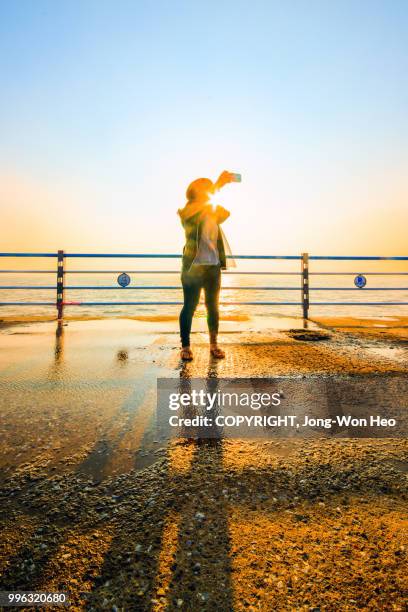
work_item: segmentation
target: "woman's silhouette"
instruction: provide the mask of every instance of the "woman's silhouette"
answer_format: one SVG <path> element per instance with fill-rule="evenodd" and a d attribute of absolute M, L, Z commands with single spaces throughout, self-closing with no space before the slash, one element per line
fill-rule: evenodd
<path fill-rule="evenodd" d="M 210 202 L 211 196 L 218 190 L 226 184 L 236 180 L 234 174 L 224 171 L 214 184 L 210 179 L 204 178 L 197 179 L 190 184 L 186 192 L 187 202 L 184 208 L 178 211 L 185 232 L 186 242 L 183 250 L 181 278 L 184 296 L 184 304 L 180 314 L 181 356 L 182 360 L 191 360 L 193 355 L 190 345 L 190 335 L 193 316 L 199 300 L 202 287 L 205 293 L 205 303 L 207 311 L 207 319 L 210 338 L 210 350 L 212 355 L 217 358 L 225 358 L 225 353 L 217 344 L 219 320 L 219 294 L 221 282 L 221 269 L 226 269 L 226 252 L 229 248 L 220 226 L 229 216 L 229 212 L 220 206 L 214 208 Z"/>

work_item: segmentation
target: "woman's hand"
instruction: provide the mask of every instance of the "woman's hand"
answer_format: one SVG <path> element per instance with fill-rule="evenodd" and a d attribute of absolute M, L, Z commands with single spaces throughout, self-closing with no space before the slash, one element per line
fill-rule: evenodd
<path fill-rule="evenodd" d="M 214 191 L 218 190 L 227 184 L 233 182 L 233 174 L 227 171 L 223 171 L 218 178 L 215 184 L 214 185 Z"/>

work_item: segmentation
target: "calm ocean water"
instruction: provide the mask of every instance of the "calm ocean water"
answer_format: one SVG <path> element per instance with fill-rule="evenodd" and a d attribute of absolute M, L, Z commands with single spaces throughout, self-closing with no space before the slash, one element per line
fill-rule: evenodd
<path fill-rule="evenodd" d="M 128 301 L 182 301 L 182 289 L 132 289 L 131 287 L 168 286 L 180 285 L 179 274 L 132 274 L 129 288 L 123 289 L 117 285 L 117 273 L 101 274 L 72 274 L 66 275 L 66 286 L 113 286 L 115 289 L 85 290 L 66 289 L 65 301 L 93 302 Z M 310 276 L 311 291 L 310 302 L 344 301 L 363 302 L 408 302 L 408 276 L 376 276 L 368 274 L 366 288 L 358 290 L 354 285 L 354 276 Z M 241 275 L 225 273 L 223 277 L 222 301 L 242 302 L 247 301 L 300 302 L 300 276 Z M 159 305 L 120 305 L 85 306 L 66 306 L 66 315 L 114 317 L 129 316 L 157 320 L 177 316 L 181 306 Z M 310 306 L 310 316 L 379 316 L 408 315 L 408 305 L 374 306 L 357 305 L 353 306 Z M 250 306 L 238 304 L 221 306 L 221 315 L 231 320 L 239 320 L 244 317 L 293 316 L 301 316 L 301 306 L 271 305 Z M 0 290 L 0 301 L 42 302 L 55 300 L 55 290 L 39 289 L 29 290 Z M 1 285 L 21 286 L 26 285 L 38 287 L 55 284 L 55 274 L 1 274 Z M 51 306 L 13 306 L 0 306 L 0 318 L 14 316 L 52 316 L 56 310 Z M 406 289 L 394 291 L 371 291 L 370 287 L 401 287 Z M 334 288 L 329 291 L 316 289 L 320 287 Z M 295 290 L 285 290 L 280 287 L 295 287 Z M 340 291 L 335 288 L 349 288 L 349 291 Z M 263 287 L 275 287 L 277 290 L 267 290 Z M 251 285 L 257 290 L 244 290 Z M 199 313 L 204 311 L 201 305 Z"/>

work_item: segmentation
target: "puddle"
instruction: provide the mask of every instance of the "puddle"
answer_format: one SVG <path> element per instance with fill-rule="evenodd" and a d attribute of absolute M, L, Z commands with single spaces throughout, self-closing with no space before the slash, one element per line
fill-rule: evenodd
<path fill-rule="evenodd" d="M 329 340 L 332 336 L 329 334 L 313 330 L 305 329 L 291 329 L 287 331 L 287 335 L 296 340 L 303 341 L 309 341 L 313 342 L 318 341 Z"/>

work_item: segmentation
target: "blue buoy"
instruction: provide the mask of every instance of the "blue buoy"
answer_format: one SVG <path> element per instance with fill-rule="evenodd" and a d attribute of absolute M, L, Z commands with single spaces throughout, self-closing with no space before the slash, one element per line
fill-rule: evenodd
<path fill-rule="evenodd" d="M 121 273 L 118 277 L 117 280 L 118 284 L 123 288 L 127 287 L 130 283 L 131 280 L 129 275 L 125 273 Z"/>
<path fill-rule="evenodd" d="M 366 284 L 367 281 L 365 276 L 360 274 L 354 278 L 354 283 L 357 288 L 364 288 Z"/>

